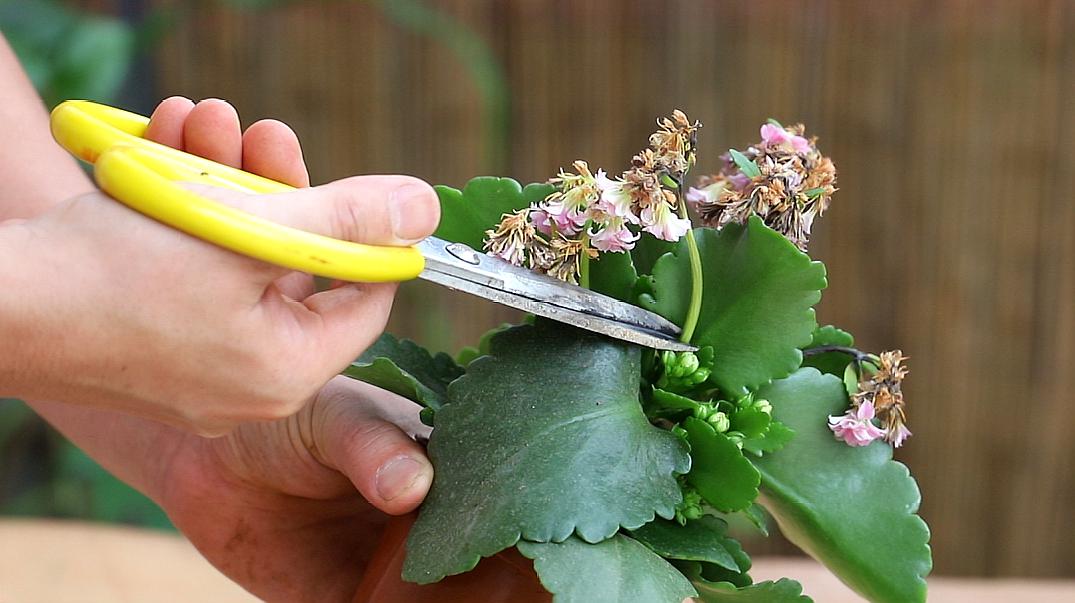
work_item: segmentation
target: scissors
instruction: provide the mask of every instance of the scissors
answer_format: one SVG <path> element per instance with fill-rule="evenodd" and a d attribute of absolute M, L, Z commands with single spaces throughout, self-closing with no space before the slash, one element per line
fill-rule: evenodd
<path fill-rule="evenodd" d="M 115 199 L 145 215 L 188 234 L 227 249 L 280 266 L 328 278 L 357 282 L 403 281 L 419 278 L 534 314 L 650 348 L 688 352 L 697 348 L 678 340 L 679 328 L 655 313 L 478 252 L 468 246 L 431 237 L 412 247 L 377 246 L 345 241 L 287 227 L 213 201 L 185 187 L 181 183 L 201 183 L 252 194 L 268 194 L 294 190 L 291 186 L 161 145 L 144 138 L 149 118 L 112 107 L 82 100 L 69 100 L 58 105 L 51 114 L 51 131 L 58 142 L 71 153 L 94 166 L 94 175 L 99 187 Z"/>

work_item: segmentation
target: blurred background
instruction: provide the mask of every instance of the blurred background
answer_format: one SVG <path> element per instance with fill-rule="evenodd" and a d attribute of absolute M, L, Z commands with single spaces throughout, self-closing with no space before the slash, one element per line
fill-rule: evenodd
<path fill-rule="evenodd" d="M 399 172 L 458 187 L 474 175 L 505 175 L 526 182 L 545 180 L 577 157 L 616 172 L 643 146 L 656 118 L 678 107 L 702 122 L 697 173 L 716 168 L 719 153 L 754 142 L 766 117 L 804 124 L 838 165 L 840 190 L 815 230 L 810 253 L 829 267 L 829 287 L 818 309 L 818 320 L 852 331 L 864 350 L 901 349 L 910 357 L 911 375 L 905 386 L 914 436 L 896 456 L 909 465 L 923 492 L 922 514 L 930 524 L 937 575 L 1075 577 L 1075 434 L 1075 41 L 1075 3 L 1057 0 L 801 1 L 635 0 L 103 1 L 0 0 L 0 26 L 48 102 L 87 97 L 147 113 L 167 95 L 227 98 L 247 123 L 266 117 L 282 119 L 300 134 L 315 183 L 359 173 Z M 72 517 L 170 527 L 159 510 L 95 466 L 14 401 L 0 401 L 0 514 Z M 403 286 L 390 329 L 439 350 L 454 351 L 501 322 L 517 318 L 509 311 L 415 283 Z M 754 552 L 791 552 L 786 543 L 775 538 L 749 545 Z"/>

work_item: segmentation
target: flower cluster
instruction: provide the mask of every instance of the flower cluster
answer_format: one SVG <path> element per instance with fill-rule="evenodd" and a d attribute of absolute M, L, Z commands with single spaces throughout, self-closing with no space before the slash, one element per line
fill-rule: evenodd
<path fill-rule="evenodd" d="M 514 213 L 505 214 L 497 227 L 486 232 L 485 250 L 490 254 L 573 283 L 577 280 L 581 262 L 597 256 L 599 252 L 623 253 L 632 249 L 643 231 L 666 241 L 676 241 L 690 230 L 690 221 L 676 212 L 680 207 L 678 193 L 665 187 L 664 177 L 678 183 L 695 162 L 696 133 L 701 124 L 690 122 L 682 111 L 676 110 L 671 117 L 658 119 L 658 130 L 650 136 L 650 146 L 632 158 L 631 166 L 617 178 L 611 178 L 602 170 L 592 172 L 585 160 L 573 162 L 574 172 L 562 171 L 550 181 L 557 189 L 539 203 Z"/>
<path fill-rule="evenodd" d="M 896 447 L 900 447 L 906 439 L 912 435 L 906 426 L 905 403 L 901 388 L 902 381 L 909 371 L 903 363 L 906 359 L 899 350 L 880 353 L 875 372 L 869 376 L 864 375 L 859 383 L 859 391 L 852 396 L 852 405 L 845 415 L 829 417 L 829 426 L 837 438 L 853 446 L 864 446 L 879 438 L 886 440 Z M 880 429 L 873 422 L 875 416 L 881 423 Z"/>
<path fill-rule="evenodd" d="M 816 149 L 816 138 L 805 138 L 802 124 L 785 127 L 771 120 L 760 129 L 761 141 L 742 152 L 732 151 L 722 157 L 724 165 L 719 174 L 701 178 L 697 187 L 692 187 L 685 197 L 695 208 L 704 225 L 719 228 L 728 223 L 744 223 L 752 215 L 758 215 L 767 225 L 783 234 L 801 250 L 806 251 L 814 218 L 821 215 L 829 205 L 836 183 L 836 172 L 831 160 Z"/>

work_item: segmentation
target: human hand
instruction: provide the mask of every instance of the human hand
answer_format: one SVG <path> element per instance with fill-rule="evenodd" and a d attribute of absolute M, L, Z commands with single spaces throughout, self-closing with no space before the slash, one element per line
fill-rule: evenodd
<path fill-rule="evenodd" d="M 274 423 L 243 424 L 223 438 L 204 439 L 170 430 L 177 442 L 164 438 L 166 454 L 155 458 L 164 462 L 159 471 L 159 487 L 149 490 L 174 523 L 214 566 L 258 597 L 269 602 L 351 602 L 388 517 L 376 509 L 396 514 L 416 508 L 431 484 L 432 470 L 419 445 L 409 435 L 429 433 L 417 419 L 415 404 L 366 384 L 337 376 L 298 414 Z M 405 425 L 406 434 L 395 425 Z"/>
<path fill-rule="evenodd" d="M 24 343 L 20 363 L 0 380 L 20 398 L 57 400 L 146 416 L 204 434 L 220 435 L 240 422 L 284 418 L 301 409 L 320 387 L 370 344 L 384 328 L 395 290 L 395 284 L 340 284 L 329 291 L 315 292 L 312 278 L 253 260 L 197 240 L 142 216 L 99 192 L 79 196 L 32 220 L 0 227 L 0 244 L 27 261 L 5 268 L 27 286 L 19 288 L 18 323 L 5 325 L 9 337 Z M 410 245 L 433 232 L 440 210 L 433 190 L 421 181 L 404 176 L 364 176 L 281 195 L 251 196 L 221 191 L 220 200 L 284 224 L 343 239 L 381 245 Z M 192 102 L 177 98 L 161 103 L 146 135 L 160 142 L 298 186 L 309 184 L 296 136 L 280 122 L 258 122 L 242 134 L 234 110 L 222 101 Z"/>

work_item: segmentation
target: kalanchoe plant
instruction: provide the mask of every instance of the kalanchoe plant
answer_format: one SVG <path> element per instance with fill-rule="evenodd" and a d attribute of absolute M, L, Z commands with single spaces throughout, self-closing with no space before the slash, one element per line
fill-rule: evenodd
<path fill-rule="evenodd" d="M 919 490 L 904 466 L 892 460 L 892 450 L 910 435 L 900 383 L 907 374 L 900 351 L 872 355 L 857 350 L 849 333 L 816 324 L 813 309 L 826 285 L 825 268 L 805 255 L 813 219 L 827 208 L 835 188 L 835 169 L 800 126 L 762 125 L 760 143 L 724 154 L 720 171 L 690 187 L 686 178 L 696 161 L 698 124 L 679 111 L 659 122 L 646 147 L 617 178 L 579 161 L 547 182 L 524 187 L 507 178 L 476 178 L 460 190 L 439 186 L 443 218 L 437 235 L 644 307 L 682 326 L 682 340 L 697 346 L 696 353 L 655 352 L 541 319 L 495 330 L 454 359 L 387 335 L 346 373 L 422 403 L 424 420 L 433 427 L 428 448 L 437 475 L 408 541 L 403 578 L 425 584 L 472 569 L 482 558 L 512 547 L 531 559 L 542 582 L 559 603 L 721 601 L 809 601 L 793 580 L 752 583 L 749 557 L 728 531 L 728 520 L 740 515 L 766 533 L 769 514 L 784 534 L 870 601 L 906 603 L 925 600 L 925 578 L 931 567 L 927 525 L 917 516 Z M 705 226 L 692 230 L 689 204 Z"/>

